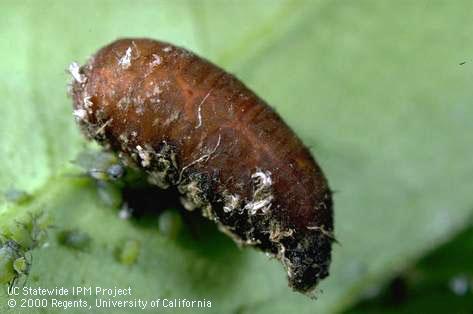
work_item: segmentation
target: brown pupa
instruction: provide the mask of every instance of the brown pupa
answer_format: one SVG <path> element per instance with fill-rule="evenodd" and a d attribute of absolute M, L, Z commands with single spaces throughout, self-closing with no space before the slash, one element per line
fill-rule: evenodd
<path fill-rule="evenodd" d="M 200 209 L 204 216 L 216 222 L 221 230 L 240 244 L 256 247 L 280 260 L 286 269 L 290 286 L 297 291 L 305 293 L 312 291 L 320 280 L 328 276 L 333 238 L 333 219 L 331 191 L 322 172 L 309 151 L 275 111 L 234 76 L 187 50 L 159 41 L 135 38 L 118 40 L 102 48 L 82 68 L 76 63 L 71 64 L 74 116 L 87 137 L 96 140 L 108 149 L 115 151 L 127 165 L 140 167 L 147 175 L 150 182 L 162 188 L 176 185 L 182 196 L 182 203 L 187 210 Z"/>

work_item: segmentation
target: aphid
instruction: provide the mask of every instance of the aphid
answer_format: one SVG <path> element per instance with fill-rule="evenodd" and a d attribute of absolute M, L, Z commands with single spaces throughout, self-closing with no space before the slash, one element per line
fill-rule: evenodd
<path fill-rule="evenodd" d="M 97 191 L 100 198 L 103 203 L 108 206 L 114 208 L 119 208 L 123 201 L 121 192 L 120 187 L 111 183 L 102 181 L 98 181 L 97 185 L 98 189 Z"/>
<path fill-rule="evenodd" d="M 43 212 L 29 212 L 20 220 L 2 230 L 0 237 L 0 284 L 8 283 L 10 287 L 14 286 L 23 275 L 28 276 L 32 262 L 32 250 L 44 244 L 47 239 L 47 229 L 51 227 L 52 222 L 51 217 Z"/>
<path fill-rule="evenodd" d="M 116 249 L 116 258 L 121 264 L 126 265 L 131 265 L 135 264 L 139 256 L 141 248 L 141 244 L 139 241 L 135 240 L 126 240 L 121 246 Z"/>
<path fill-rule="evenodd" d="M 176 210 L 172 209 L 168 209 L 159 214 L 158 226 L 160 234 L 170 239 L 174 239 L 178 236 L 183 224 L 181 214 Z"/>
<path fill-rule="evenodd" d="M 9 283 L 14 280 L 17 275 L 13 265 L 16 258 L 19 258 L 17 251 L 11 244 L 14 242 L 6 242 L 5 244 L 1 245 L 0 250 L 0 283 Z"/>
<path fill-rule="evenodd" d="M 91 242 L 91 237 L 86 233 L 75 229 L 73 230 L 63 230 L 57 234 L 58 243 L 64 246 L 75 250 L 82 251 L 86 251 L 89 249 Z"/>
<path fill-rule="evenodd" d="M 120 178 L 124 175 L 125 170 L 124 168 L 114 154 L 109 153 L 101 151 L 94 151 L 86 150 L 81 152 L 78 156 L 73 162 L 74 163 L 85 170 L 88 176 L 98 181 L 105 181 L 116 180 Z"/>
<path fill-rule="evenodd" d="M 181 194 L 184 207 L 189 210 L 201 210 L 203 215 L 216 222 L 220 229 L 240 244 L 256 247 L 278 258 L 286 268 L 290 286 L 301 292 L 310 292 L 320 280 L 328 276 L 333 238 L 333 220 L 331 191 L 321 170 L 303 143 L 272 109 L 235 77 L 209 62 L 184 49 L 162 42 L 146 39 L 122 39 L 107 45 L 92 56 L 86 65 L 79 68 L 75 62 L 71 67 L 74 116 L 86 136 L 97 141 L 106 148 L 116 152 L 125 164 L 140 169 L 146 173 L 150 182 L 162 188 L 176 186 Z"/>
<path fill-rule="evenodd" d="M 118 179 L 122 179 L 125 175 L 125 168 L 118 159 L 115 154 L 108 152 L 102 151 L 84 150 L 78 154 L 77 158 L 72 162 L 76 165 L 80 167 L 84 170 L 86 175 L 94 180 L 97 186 L 97 191 L 99 196 L 103 203 L 110 207 L 118 207 L 121 205 L 122 201 L 120 190 L 120 185 L 123 183 Z"/>
<path fill-rule="evenodd" d="M 7 240 L 2 243 L 0 240 L 0 284 L 9 284 L 11 288 L 22 275 L 28 275 L 29 271 L 31 265 L 27 257 L 27 253 L 19 244 L 12 240 Z"/>
<path fill-rule="evenodd" d="M 5 238 L 14 242 L 19 246 L 26 251 L 34 249 L 45 243 L 47 239 L 47 230 L 51 227 L 52 219 L 47 213 L 41 211 L 39 212 L 30 212 L 26 215 L 3 230 L 1 235 Z"/>
<path fill-rule="evenodd" d="M 13 265 L 14 270 L 19 274 L 24 275 L 22 274 L 27 274 L 29 266 L 29 265 L 25 257 L 23 256 L 20 257 L 14 260 Z"/>
<path fill-rule="evenodd" d="M 31 199 L 31 195 L 24 191 L 13 188 L 7 190 L 3 193 L 3 197 L 6 201 L 15 203 L 19 204 L 23 204 L 30 200 Z"/>

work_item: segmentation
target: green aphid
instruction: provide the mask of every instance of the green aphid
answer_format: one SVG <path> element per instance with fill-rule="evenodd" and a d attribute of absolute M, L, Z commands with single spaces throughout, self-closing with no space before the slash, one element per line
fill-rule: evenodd
<path fill-rule="evenodd" d="M 60 244 L 66 247 L 76 250 L 83 251 L 87 250 L 90 246 L 91 242 L 91 238 L 87 233 L 76 230 L 63 230 L 57 234 L 57 239 Z"/>
<path fill-rule="evenodd" d="M 179 234 L 182 228 L 183 224 L 181 214 L 175 209 L 169 209 L 162 212 L 159 216 L 158 221 L 158 225 L 159 231 L 162 235 L 170 239 L 176 239 Z"/>
<path fill-rule="evenodd" d="M 37 247 L 44 242 L 47 236 L 47 228 L 51 227 L 52 220 L 50 216 L 42 212 L 37 213 L 31 213 L 21 220 L 17 221 L 13 224 L 4 232 L 6 237 L 14 241 L 23 248 L 28 250 L 33 249 Z"/>
<path fill-rule="evenodd" d="M 0 284 L 9 284 L 15 281 L 15 280 L 19 275 L 27 273 L 28 267 L 24 254 L 20 246 L 15 242 L 11 240 L 8 240 L 0 246 Z M 25 266 L 23 267 L 20 260 L 16 265 L 21 271 L 20 273 L 15 267 L 15 262 L 20 259 L 24 259 Z"/>
<path fill-rule="evenodd" d="M 123 201 L 121 189 L 115 184 L 108 182 L 104 181 L 100 181 L 98 185 L 98 194 L 102 202 L 106 205 L 113 208 L 119 208 Z"/>
<path fill-rule="evenodd" d="M 23 256 L 20 257 L 14 260 L 13 265 L 14 270 L 20 275 L 25 274 L 27 274 L 29 266 L 27 260 L 26 262 L 26 258 Z"/>
<path fill-rule="evenodd" d="M 120 178 L 124 175 L 124 168 L 115 155 L 111 153 L 102 151 L 95 151 L 87 150 L 80 153 L 74 161 L 74 163 L 85 170 L 89 176 L 97 180 L 101 181 L 105 181 L 116 180 Z"/>
<path fill-rule="evenodd" d="M 118 248 L 116 252 L 116 256 L 118 261 L 122 264 L 127 265 L 131 265 L 135 264 L 139 256 L 141 248 L 141 244 L 139 241 L 135 240 L 126 240 L 121 247 Z"/>
<path fill-rule="evenodd" d="M 14 241 L 19 245 L 24 248 L 32 248 L 34 245 L 34 241 L 32 235 L 32 225 L 31 221 L 26 220 L 21 222 L 17 221 L 13 223 L 5 233 L 8 238 Z"/>
<path fill-rule="evenodd" d="M 17 275 L 14 268 L 13 264 L 15 259 L 10 250 L 5 246 L 0 248 L 0 284 L 6 284 L 11 282 Z"/>
<path fill-rule="evenodd" d="M 14 188 L 13 188 L 6 190 L 3 194 L 3 195 L 6 201 L 19 204 L 23 204 L 27 202 L 31 199 L 31 195 L 29 194 L 25 191 Z"/>

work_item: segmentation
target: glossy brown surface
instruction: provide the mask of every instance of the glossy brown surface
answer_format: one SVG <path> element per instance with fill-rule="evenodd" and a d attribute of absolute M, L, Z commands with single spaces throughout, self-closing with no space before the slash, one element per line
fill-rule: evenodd
<path fill-rule="evenodd" d="M 240 243 L 257 247 L 279 258 L 288 270 L 289 282 L 294 289 L 304 292 L 312 290 L 320 279 L 328 276 L 333 229 L 333 221 L 331 193 L 324 176 L 308 150 L 293 132 L 269 106 L 233 76 L 186 50 L 165 43 L 147 39 L 121 39 L 103 48 L 79 69 L 70 68 L 74 78 L 72 92 L 76 119 L 87 136 L 120 153 L 124 160 L 141 168 L 150 175 L 151 181 L 163 187 L 177 184 L 184 197 L 183 202 L 187 209 L 201 208 L 204 215 L 217 222 L 222 230 Z"/>

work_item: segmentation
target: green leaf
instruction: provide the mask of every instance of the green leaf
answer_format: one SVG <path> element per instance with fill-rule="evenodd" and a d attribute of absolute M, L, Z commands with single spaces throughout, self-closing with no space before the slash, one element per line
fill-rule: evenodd
<path fill-rule="evenodd" d="M 346 313 L 416 313 L 424 312 L 433 313 L 471 313 L 473 306 L 473 225 L 449 242 L 433 251 L 419 261 L 414 267 L 410 267 L 394 279 L 389 286 L 380 291 L 377 287 L 372 287 L 371 291 L 376 292 L 373 297 L 368 298 Z"/>
<path fill-rule="evenodd" d="M 356 300 L 365 287 L 384 280 L 460 230 L 473 210 L 472 122 L 473 42 L 471 35 L 473 4 L 469 1 L 318 1 L 67 1 L 6 1 L 0 3 L 0 81 L 0 166 L 0 188 L 24 190 L 31 196 L 26 204 L 0 203 L 0 230 L 8 229 L 28 213 L 44 211 L 51 215 L 55 226 L 50 231 L 49 246 L 36 249 L 28 285 L 47 287 L 80 285 L 132 287 L 133 297 L 142 299 L 169 298 L 205 299 L 213 301 L 208 313 L 320 313 L 338 311 Z M 323 292 L 316 301 L 288 290 L 282 265 L 251 249 L 238 250 L 230 240 L 215 231 L 208 238 L 179 241 L 163 237 L 156 228 L 118 219 L 117 211 L 104 205 L 91 181 L 74 177 L 75 170 L 70 163 L 86 144 L 72 120 L 71 101 L 66 95 L 68 75 L 64 72 L 71 60 L 82 62 L 99 47 L 117 38 L 127 36 L 144 36 L 166 40 L 193 50 L 235 73 L 261 96 L 273 105 L 312 149 L 335 190 L 336 235 L 341 244 L 335 247 L 331 277 L 322 284 Z M 90 248 L 83 252 L 59 245 L 55 234 L 61 230 L 78 230 L 91 236 Z M 124 265 L 116 261 L 114 253 L 126 241 L 140 241 L 140 253 L 135 265 Z M 0 295 L 0 309 L 11 311 L 6 306 L 5 297 Z M 184 308 L 175 308 L 173 312 L 190 312 Z"/>

